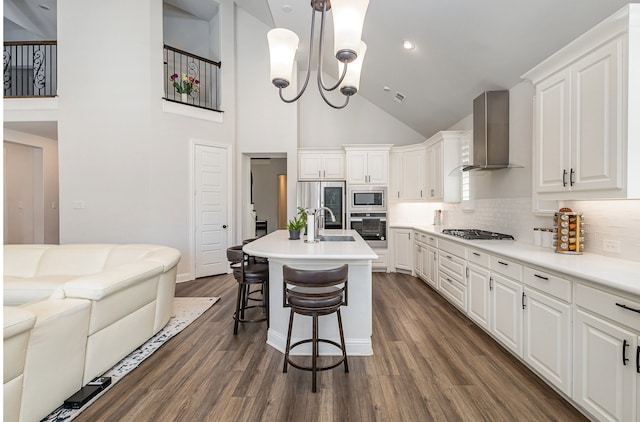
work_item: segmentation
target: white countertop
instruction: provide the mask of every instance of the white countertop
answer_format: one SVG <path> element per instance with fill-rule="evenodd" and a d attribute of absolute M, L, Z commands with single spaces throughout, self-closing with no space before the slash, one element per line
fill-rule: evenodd
<path fill-rule="evenodd" d="M 586 253 L 579 255 L 572 255 L 555 253 L 553 249 L 545 248 L 521 241 L 499 240 L 466 240 L 441 233 L 441 227 L 430 225 L 394 225 L 389 228 L 407 228 L 416 230 L 465 245 L 517 260 L 526 264 L 530 264 L 570 276 L 576 277 L 635 295 L 640 297 L 640 262 L 622 260 L 594 254 Z"/>
<path fill-rule="evenodd" d="M 289 240 L 289 234 L 287 230 L 279 230 L 259 238 L 243 247 L 244 251 L 248 254 L 261 257 L 270 258 L 312 260 L 338 260 L 342 261 L 361 260 L 374 260 L 379 258 L 370 247 L 355 230 L 323 230 L 321 234 L 328 235 L 352 235 L 356 241 L 325 241 L 310 243 L 303 241 L 307 237 L 302 234 L 300 240 Z"/>

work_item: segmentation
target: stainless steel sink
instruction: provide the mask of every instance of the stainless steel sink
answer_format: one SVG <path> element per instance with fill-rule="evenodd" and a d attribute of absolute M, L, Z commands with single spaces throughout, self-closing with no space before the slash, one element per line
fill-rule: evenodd
<path fill-rule="evenodd" d="M 348 235 L 329 235 L 325 236 L 320 234 L 319 239 L 321 241 L 330 241 L 334 242 L 341 241 L 355 241 L 355 237 Z"/>

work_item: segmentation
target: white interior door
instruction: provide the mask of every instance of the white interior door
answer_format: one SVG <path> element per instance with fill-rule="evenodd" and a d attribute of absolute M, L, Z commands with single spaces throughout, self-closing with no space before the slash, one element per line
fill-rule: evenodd
<path fill-rule="evenodd" d="M 227 148 L 195 144 L 194 149 L 194 166 L 195 194 L 194 198 L 195 222 L 195 277 L 201 277 L 226 273 L 228 265 L 226 257 L 227 241 L 227 177 L 228 173 L 227 164 Z"/>

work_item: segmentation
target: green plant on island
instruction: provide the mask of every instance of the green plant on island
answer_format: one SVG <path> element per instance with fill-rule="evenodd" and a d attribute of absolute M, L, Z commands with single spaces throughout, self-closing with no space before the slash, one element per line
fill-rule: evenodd
<path fill-rule="evenodd" d="M 303 230 L 306 225 L 306 218 L 304 219 L 299 215 L 289 220 L 287 227 L 288 230 Z"/>

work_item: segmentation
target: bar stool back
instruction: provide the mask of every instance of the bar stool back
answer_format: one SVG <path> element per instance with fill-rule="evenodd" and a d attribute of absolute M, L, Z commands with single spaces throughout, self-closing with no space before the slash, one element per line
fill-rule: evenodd
<path fill-rule="evenodd" d="M 268 290 L 269 268 L 268 263 L 259 262 L 249 259 L 249 256 L 242 251 L 242 245 L 229 247 L 227 250 L 227 258 L 230 262 L 234 277 L 238 283 L 238 289 L 236 303 L 236 308 L 233 316 L 234 320 L 234 335 L 238 334 L 238 326 L 240 322 L 260 322 L 267 321 L 267 328 L 269 323 L 268 318 L 269 314 L 268 303 Z M 259 304 L 255 305 L 249 305 L 249 299 L 250 288 L 256 284 L 263 293 L 263 297 Z M 251 319 L 245 319 L 245 311 L 254 308 L 262 308 L 265 315 L 263 318 Z"/>
<path fill-rule="evenodd" d="M 348 265 L 326 270 L 305 270 L 292 268 L 286 265 L 283 268 L 283 306 L 291 308 L 288 330 L 283 371 L 285 374 L 289 364 L 295 368 L 312 372 L 312 392 L 316 393 L 316 372 L 332 369 L 344 363 L 345 374 L 349 372 L 340 308 L 347 303 Z M 328 315 L 336 312 L 340 337 L 340 343 L 327 339 L 318 338 L 318 316 Z M 291 345 L 291 338 L 294 314 L 312 316 L 312 338 L 299 341 Z M 333 364 L 321 367 L 318 366 L 318 346 L 320 342 L 330 344 L 340 349 L 342 358 Z M 311 343 L 312 349 L 312 367 L 304 366 L 291 361 L 290 350 L 305 343 Z"/>

